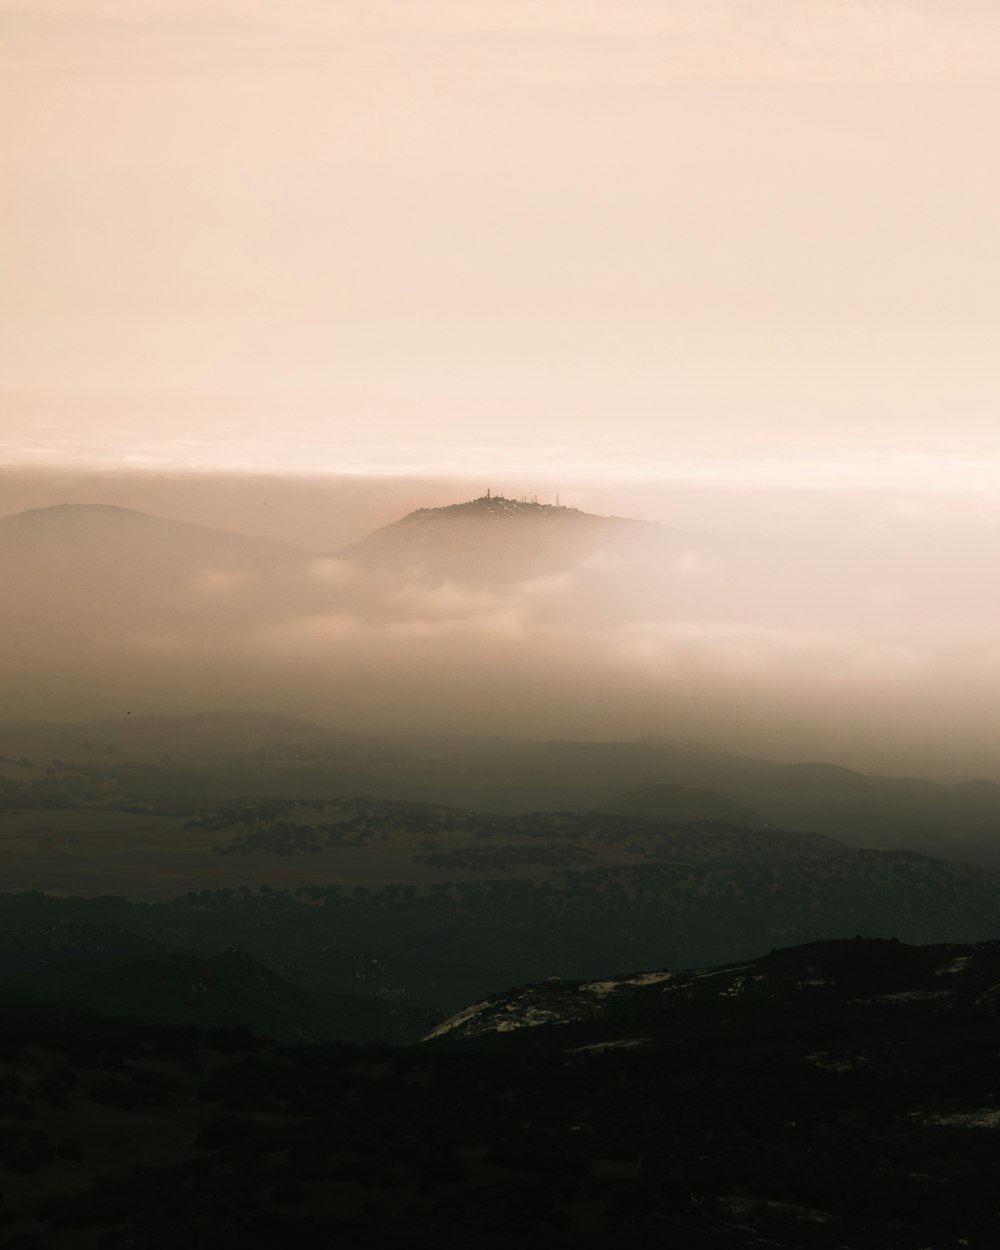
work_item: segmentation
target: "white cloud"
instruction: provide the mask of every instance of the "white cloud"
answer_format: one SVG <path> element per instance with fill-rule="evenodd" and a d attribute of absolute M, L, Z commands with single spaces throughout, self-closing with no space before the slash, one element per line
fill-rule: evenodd
<path fill-rule="evenodd" d="M 192 587 L 196 594 L 207 594 L 213 596 L 227 597 L 235 592 L 245 591 L 256 579 L 251 571 L 216 568 L 206 568 L 199 572 L 193 580 Z"/>

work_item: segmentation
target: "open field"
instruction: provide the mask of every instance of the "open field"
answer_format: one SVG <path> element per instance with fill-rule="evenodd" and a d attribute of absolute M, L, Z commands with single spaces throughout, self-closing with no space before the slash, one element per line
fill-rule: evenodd
<path fill-rule="evenodd" d="M 474 869 L 454 862 L 437 866 L 417 858 L 438 852 L 454 856 L 466 851 L 483 852 L 483 843 L 459 832 L 428 834 L 397 827 L 359 846 L 333 845 L 287 855 L 265 850 L 221 855 L 212 848 L 232 841 L 231 831 L 187 827 L 189 822 L 181 817 L 91 809 L 0 812 L 0 876 L 5 890 L 40 890 L 56 894 L 100 895 L 114 894 L 139 900 L 167 899 L 187 892 L 268 885 L 276 888 L 335 885 L 376 889 L 400 880 L 421 890 L 443 880 L 494 879 L 515 876 L 541 881 L 551 877 L 551 870 L 539 864 L 518 864 L 507 870 L 480 862 Z M 588 868 L 636 862 L 636 854 L 621 846 L 607 846 L 588 859 Z"/>
<path fill-rule="evenodd" d="M 0 813 L 0 873 L 6 890 L 40 890 L 56 894 L 102 895 L 114 894 L 139 900 L 167 899 L 191 891 L 260 886 L 265 883 L 277 888 L 307 885 L 375 886 L 402 879 L 420 886 L 444 878 L 439 869 L 412 862 L 418 847 L 344 847 L 286 857 L 271 853 L 220 855 L 211 849 L 221 838 L 211 831 L 186 828 L 181 818 L 88 810 L 46 812 Z"/>

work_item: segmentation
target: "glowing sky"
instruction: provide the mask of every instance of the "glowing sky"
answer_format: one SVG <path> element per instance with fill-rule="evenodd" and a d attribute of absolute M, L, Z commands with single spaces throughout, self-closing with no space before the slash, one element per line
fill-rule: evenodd
<path fill-rule="evenodd" d="M 1000 316 L 1000 171 L 992 154 L 1000 100 L 1000 9 L 990 0 L 241 0 L 0 0 L 3 176 L 0 462 L 320 471 L 461 473 L 487 465 L 544 472 L 833 483 L 882 477 L 912 484 L 993 484 L 1000 455 L 996 350 Z"/>

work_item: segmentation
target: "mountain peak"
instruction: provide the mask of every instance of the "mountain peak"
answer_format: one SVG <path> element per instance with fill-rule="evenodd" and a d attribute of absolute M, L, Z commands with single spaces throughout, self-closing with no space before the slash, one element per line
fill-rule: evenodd
<path fill-rule="evenodd" d="M 342 554 L 348 558 L 377 565 L 420 567 L 445 575 L 500 580 L 536 575 L 566 568 L 606 550 L 624 551 L 641 543 L 658 542 L 669 533 L 657 524 L 617 517 L 591 514 L 572 507 L 489 493 L 474 499 L 450 505 L 418 509 L 350 546 Z"/>
<path fill-rule="evenodd" d="M 526 496 L 519 498 L 511 498 L 486 492 L 488 494 L 465 502 L 438 507 L 417 509 L 410 517 L 430 515 L 437 516 L 524 516 L 539 517 L 574 514 L 584 516 L 578 509 L 558 504 L 539 503 L 536 496 L 529 500 Z"/>

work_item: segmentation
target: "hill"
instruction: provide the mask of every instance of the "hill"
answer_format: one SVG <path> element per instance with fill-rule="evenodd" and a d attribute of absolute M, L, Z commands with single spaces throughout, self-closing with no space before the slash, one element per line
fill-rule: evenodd
<path fill-rule="evenodd" d="M 405 1241 L 407 1245 L 560 1248 L 683 1246 L 695 1250 L 920 1250 L 932 1247 L 988 1250 L 1000 1241 L 995 1193 L 996 1047 L 1000 945 L 909 947 L 901 943 L 848 940 L 777 951 L 741 966 L 662 971 L 573 986 L 553 983 L 498 996 L 424 1044 L 407 1047 L 273 1046 L 242 1032 L 31 1014 L 28 1003 L 0 1013 L 0 1049 L 5 1061 L 0 1148 L 4 1169 L 6 1244 L 68 1250 L 84 1245 L 160 1250 Z"/>
<path fill-rule="evenodd" d="M 976 944 L 911 946 L 895 940 L 858 939 L 819 941 L 796 947 L 773 950 L 770 954 L 734 965 L 679 971 L 663 969 L 586 982 L 566 982 L 558 978 L 500 994 L 466 1008 L 434 1029 L 426 1040 L 483 1038 L 528 1029 L 542 1031 L 548 1044 L 563 1045 L 567 1034 L 585 1036 L 588 1046 L 620 1045 L 623 1026 L 642 1028 L 647 1045 L 656 1037 L 677 1036 L 677 1030 L 699 1012 L 721 1008 L 727 1015 L 819 1011 L 851 1013 L 859 1006 L 900 1013 L 949 1012 L 994 1020 L 1000 1012 L 1000 940 Z"/>
<path fill-rule="evenodd" d="M 708 821 L 722 821 L 746 829 L 765 829 L 770 827 L 768 823 L 746 807 L 712 791 L 667 783 L 626 793 L 601 806 L 600 811 L 626 816 L 634 817 L 668 825 L 678 825 Z"/>
<path fill-rule="evenodd" d="M 878 776 L 822 762 L 785 765 L 722 758 L 692 763 L 689 773 L 709 784 L 719 799 L 741 805 L 774 827 L 813 830 L 857 845 L 884 848 L 906 848 L 933 855 L 967 859 L 1000 868 L 1000 785 L 986 781 L 946 784 L 915 777 Z M 608 810 L 657 813 L 659 806 L 670 811 L 670 790 L 655 786 L 640 788 L 612 801 Z M 684 765 L 666 764 L 672 774 L 683 773 Z"/>
<path fill-rule="evenodd" d="M 86 726 L 87 736 L 134 753 L 152 752 L 191 755 L 239 756 L 269 751 L 280 751 L 296 747 L 331 747 L 353 740 L 347 735 L 316 723 L 264 712 L 222 709 L 180 717 L 154 716 L 134 716 L 111 718 L 93 722 Z"/>
<path fill-rule="evenodd" d="M 230 948 L 206 954 L 184 950 L 114 926 L 92 922 L 58 920 L 53 924 L 0 929 L 0 981 L 5 992 L 64 1013 L 84 1013 L 89 1016 L 155 1021 L 200 1028 L 240 1027 L 279 1041 L 366 1040 L 408 1040 L 430 1019 L 428 1013 L 386 990 L 387 974 L 373 961 L 339 952 L 337 962 L 314 951 L 299 961 L 303 974 L 294 982 L 249 955 Z"/>
<path fill-rule="evenodd" d="M 437 840 L 438 850 L 392 852 L 397 833 L 368 840 L 358 825 L 348 838 L 304 854 L 311 884 L 199 891 L 147 903 L 114 897 L 55 897 L 34 892 L 0 895 L 0 928 L 43 929 L 66 922 L 110 927 L 139 935 L 167 948 L 203 952 L 245 951 L 284 978 L 315 997 L 361 990 L 403 1007 L 444 1013 L 502 987 L 557 976 L 576 980 L 614 976 L 630 968 L 703 965 L 756 958 L 773 946 L 857 934 L 914 941 L 984 941 L 1000 932 L 1000 877 L 981 869 L 900 851 L 858 851 L 815 836 L 697 826 L 671 831 L 622 821 L 622 844 L 521 835 Z M 238 867 L 268 854 L 259 848 L 215 858 Z M 366 884 L 357 884 L 351 865 L 368 864 Z M 400 1036 L 395 1024 L 388 1033 L 372 1031 L 371 1039 Z M 306 869 L 290 872 L 291 881 L 304 877 Z"/>
<path fill-rule="evenodd" d="M 166 518 L 123 507 L 93 504 L 60 504 L 0 517 L 0 549 L 5 561 L 24 563 L 46 559 L 60 560 L 68 569 L 81 558 L 97 560 L 103 572 L 124 561 L 137 568 L 148 558 L 168 558 L 176 566 L 206 558 L 242 563 L 287 553 L 296 549 L 275 541 Z"/>
<path fill-rule="evenodd" d="M 25 646 L 40 630 L 51 646 L 70 645 L 76 631 L 102 630 L 114 635 L 129 628 L 230 619 L 234 612 L 253 612 L 268 620 L 268 601 L 294 584 L 308 558 L 292 546 L 112 506 L 66 504 L 0 517 L 0 579 L 10 592 L 4 601 L 7 624 Z M 71 620 L 74 630 L 58 627 Z"/>
<path fill-rule="evenodd" d="M 657 524 L 616 517 L 599 516 L 568 507 L 489 495 L 463 503 L 417 510 L 345 548 L 340 554 L 360 562 L 399 568 L 417 567 L 448 575 L 478 579 L 518 579 L 565 568 L 602 553 L 641 555 L 664 549 L 671 540 L 670 531 Z"/>

